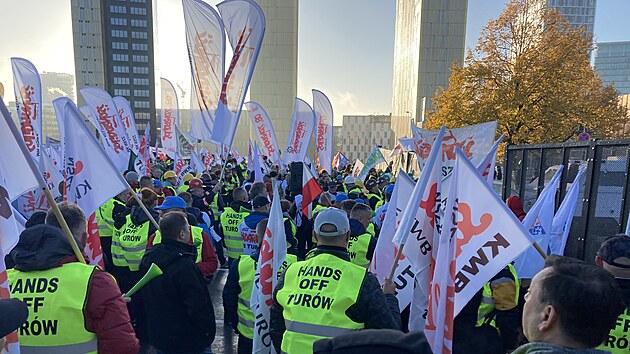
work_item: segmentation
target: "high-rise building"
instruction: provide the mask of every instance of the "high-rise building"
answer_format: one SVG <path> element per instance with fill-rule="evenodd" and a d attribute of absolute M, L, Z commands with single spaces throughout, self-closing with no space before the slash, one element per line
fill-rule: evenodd
<path fill-rule="evenodd" d="M 597 43 L 594 53 L 594 64 L 595 68 L 601 76 L 604 86 L 614 82 L 615 88 L 622 94 L 630 94 L 630 40 L 623 42 L 617 42 Z"/>
<path fill-rule="evenodd" d="M 348 159 L 353 162 L 356 158 L 364 161 L 372 151 L 375 145 L 385 148 L 391 148 L 394 144 L 394 135 L 391 129 L 391 115 L 373 115 L 353 116 L 343 115 L 343 125 L 340 127 L 335 127 L 335 130 L 340 131 L 340 140 L 341 150 Z"/>
<path fill-rule="evenodd" d="M 156 106 L 155 92 L 153 14 L 152 0 L 71 0 L 77 91 L 84 86 L 97 86 L 103 88 L 113 96 L 122 96 L 129 100 L 136 119 L 137 128 L 142 131 L 148 122 L 152 123 L 152 137 L 155 137 L 155 125 Z M 79 96 L 79 102 L 83 101 Z"/>
<path fill-rule="evenodd" d="M 42 84 L 42 107 L 43 129 L 43 137 L 47 136 L 54 139 L 60 139 L 58 125 L 52 101 L 60 97 L 68 97 L 73 100 L 76 100 L 75 93 L 75 83 L 74 76 L 70 74 L 50 72 L 42 72 L 40 76 Z"/>
<path fill-rule="evenodd" d="M 441 87 L 447 88 L 451 65 L 456 61 L 462 64 L 464 59 L 465 40 L 468 0 L 397 0 L 396 11 L 396 31 L 395 38 L 392 113 L 391 126 L 396 138 L 410 135 L 410 118 L 422 122 L 424 111 L 432 109 L 432 99 L 436 91 Z"/>
<path fill-rule="evenodd" d="M 596 4 L 597 0 L 541 0 L 546 2 L 546 6 L 557 10 L 566 17 L 569 22 L 575 27 L 584 26 L 587 33 L 588 33 L 592 36 L 594 32 L 594 25 Z"/>
<path fill-rule="evenodd" d="M 298 37 L 298 0 L 256 0 L 266 16 L 266 29 L 261 49 L 249 89 L 250 100 L 257 102 L 263 106 L 273 123 L 279 147 L 284 150 L 290 129 L 294 100 L 297 94 L 297 59 Z M 248 150 L 248 137 L 254 139 L 255 135 L 250 132 L 251 126 L 249 116 L 243 111 L 233 145 L 242 153 L 246 154 Z"/>

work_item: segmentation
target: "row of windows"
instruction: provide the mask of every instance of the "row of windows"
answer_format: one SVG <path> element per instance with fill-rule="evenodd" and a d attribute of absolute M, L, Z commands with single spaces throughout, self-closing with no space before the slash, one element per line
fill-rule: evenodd
<path fill-rule="evenodd" d="M 126 38 L 128 37 L 128 33 L 127 31 L 119 30 L 112 30 L 112 37 L 119 38 Z"/>
<path fill-rule="evenodd" d="M 122 26 L 127 25 L 127 19 L 123 18 L 114 18 L 114 17 L 110 19 L 112 25 L 118 25 Z"/>
<path fill-rule="evenodd" d="M 132 43 L 132 49 L 134 50 L 143 51 L 147 51 L 148 49 L 148 44 L 138 43 Z"/>
<path fill-rule="evenodd" d="M 113 13 L 118 13 L 125 14 L 127 13 L 126 8 L 127 7 L 123 6 L 110 5 L 110 12 Z"/>
<path fill-rule="evenodd" d="M 143 97 L 149 97 L 149 90 L 134 90 L 134 96 Z"/>
<path fill-rule="evenodd" d="M 114 84 L 121 85 L 129 85 L 130 81 L 129 78 L 121 77 L 114 77 Z"/>
<path fill-rule="evenodd" d="M 138 20 L 132 19 L 131 22 L 131 26 L 140 27 L 147 27 L 147 21 L 145 20 Z"/>
<path fill-rule="evenodd" d="M 136 74 L 149 74 L 149 68 L 147 67 L 133 67 L 133 73 Z"/>
<path fill-rule="evenodd" d="M 145 121 L 150 119 L 150 113 L 142 112 L 140 113 L 135 113 L 135 116 L 136 120 L 145 120 Z M 149 107 L 143 107 L 146 108 L 151 108 Z M 145 126 L 146 128 L 146 125 Z"/>
<path fill-rule="evenodd" d="M 127 66 L 113 66 L 113 72 L 116 73 L 129 73 L 129 67 Z"/>
<path fill-rule="evenodd" d="M 128 89 L 114 89 L 114 95 L 117 96 L 130 96 L 130 90 Z"/>
<path fill-rule="evenodd" d="M 147 63 L 148 61 L 148 56 L 144 55 L 133 55 L 132 60 L 135 62 L 142 62 Z"/>
<path fill-rule="evenodd" d="M 131 7 L 130 9 L 130 13 L 134 15 L 147 15 L 146 10 L 145 8 L 141 8 Z"/>
<path fill-rule="evenodd" d="M 127 50 L 128 48 L 128 43 L 124 42 L 112 42 L 112 49 L 123 50 Z"/>
<path fill-rule="evenodd" d="M 150 102 L 148 101 L 134 101 L 134 107 L 137 108 L 150 108 Z M 136 118 L 138 118 L 138 114 L 135 114 Z"/>
<path fill-rule="evenodd" d="M 128 61 L 129 59 L 127 54 L 113 54 L 113 60 L 116 61 Z"/>
<path fill-rule="evenodd" d="M 137 39 L 147 39 L 147 32 L 139 32 L 133 31 L 132 34 L 132 38 Z"/>
<path fill-rule="evenodd" d="M 79 21 L 79 32 L 83 33 L 81 34 L 90 33 L 91 31 L 91 26 L 89 21 L 82 22 L 84 21 Z"/>
<path fill-rule="evenodd" d="M 148 86 L 149 84 L 149 79 L 144 79 L 134 78 L 133 81 L 134 85 L 143 85 Z"/>

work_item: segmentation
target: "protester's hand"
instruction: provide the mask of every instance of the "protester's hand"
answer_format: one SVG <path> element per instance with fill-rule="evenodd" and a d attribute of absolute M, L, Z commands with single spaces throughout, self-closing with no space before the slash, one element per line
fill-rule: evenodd
<path fill-rule="evenodd" d="M 385 278 L 384 280 L 383 289 L 383 293 L 386 294 L 390 294 L 395 295 L 396 290 L 396 286 L 391 279 Z"/>

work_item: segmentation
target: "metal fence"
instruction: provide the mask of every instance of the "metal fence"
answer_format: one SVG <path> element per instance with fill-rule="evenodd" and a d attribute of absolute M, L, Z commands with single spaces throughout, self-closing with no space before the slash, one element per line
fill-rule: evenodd
<path fill-rule="evenodd" d="M 589 142 L 570 142 L 558 144 L 524 145 L 507 146 L 504 163 L 503 200 L 515 194 L 522 198 L 525 211 L 529 210 L 543 189 L 548 184 L 560 165 L 564 165 L 559 191 L 556 195 L 556 211 L 575 178 L 580 166 L 588 166 L 585 175 L 580 182 L 579 197 L 564 255 L 592 261 L 602 241 L 608 236 L 624 232 L 630 208 L 630 191 L 628 182 L 630 145 L 630 139 L 620 140 L 597 140 Z"/>

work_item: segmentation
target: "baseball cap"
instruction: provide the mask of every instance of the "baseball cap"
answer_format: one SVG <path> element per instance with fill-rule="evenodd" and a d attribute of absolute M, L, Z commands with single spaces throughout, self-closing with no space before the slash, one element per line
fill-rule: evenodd
<path fill-rule="evenodd" d="M 11 333 L 20 327 L 28 318 L 28 306 L 23 302 L 18 299 L 12 298 L 14 299 L 0 299 L 0 317 L 3 321 L 0 321 L 0 339 Z"/>
<path fill-rule="evenodd" d="M 348 198 L 347 194 L 343 193 L 338 193 L 335 198 L 335 203 L 339 203 L 343 202 L 343 201 L 348 199 Z"/>
<path fill-rule="evenodd" d="M 318 213 L 315 219 L 314 230 L 318 236 L 326 236 L 330 237 L 343 235 L 350 231 L 349 221 L 346 213 L 342 210 L 334 208 L 328 208 Z M 334 231 L 323 231 L 320 229 L 324 226 L 334 226 Z"/>
<path fill-rule="evenodd" d="M 153 186 L 156 187 L 160 187 L 162 186 L 162 182 L 158 179 L 153 179 Z"/>
<path fill-rule="evenodd" d="M 597 254 L 602 260 L 611 265 L 617 267 L 621 268 L 630 269 L 630 264 L 621 264 L 616 262 L 617 259 L 623 257 L 630 258 L 630 237 L 623 235 L 616 235 L 618 236 L 613 236 L 605 240 L 601 245 Z"/>
<path fill-rule="evenodd" d="M 183 177 L 183 181 L 186 182 L 187 182 L 193 179 L 194 177 L 194 175 L 190 173 L 186 173 Z"/>
<path fill-rule="evenodd" d="M 156 209 L 161 210 L 166 210 L 174 208 L 186 209 L 187 206 L 186 203 L 181 197 L 177 196 L 167 196 L 164 201 L 160 206 L 156 207 Z"/>
<path fill-rule="evenodd" d="M 341 180 L 343 179 L 343 175 L 342 174 L 338 174 L 336 177 L 336 179 Z"/>
<path fill-rule="evenodd" d="M 270 203 L 266 196 L 259 195 L 255 197 L 253 201 L 253 207 L 255 208 L 259 208 L 264 206 Z"/>
<path fill-rule="evenodd" d="M 190 189 L 197 188 L 203 188 L 205 187 L 203 182 L 201 179 L 197 178 L 194 178 L 189 181 L 189 187 Z"/>
<path fill-rule="evenodd" d="M 355 183 L 355 178 L 351 176 L 347 176 L 346 178 L 345 176 L 344 183 L 346 184 L 350 184 Z"/>
<path fill-rule="evenodd" d="M 126 181 L 130 182 L 134 181 L 138 181 L 139 177 L 137 173 L 134 171 L 130 171 L 126 173 L 125 176 Z"/>
<path fill-rule="evenodd" d="M 387 194 L 393 194 L 395 184 L 394 186 L 394 184 L 390 184 L 388 185 L 384 188 L 384 192 Z"/>
<path fill-rule="evenodd" d="M 170 170 L 168 171 L 166 171 L 163 175 L 163 179 L 171 178 L 175 178 L 177 177 L 174 171 Z"/>
<path fill-rule="evenodd" d="M 357 203 L 366 204 L 368 203 L 364 202 L 366 201 L 360 198 L 356 198 L 355 201 Z"/>
<path fill-rule="evenodd" d="M 389 182 L 389 179 L 388 179 L 383 176 L 382 176 L 378 178 L 377 182 L 378 184 L 385 183 Z"/>
<path fill-rule="evenodd" d="M 328 188 L 333 187 L 338 187 L 339 185 L 339 184 L 333 181 L 330 182 L 329 181 L 327 186 Z"/>
<path fill-rule="evenodd" d="M 365 187 L 367 188 L 371 188 L 375 186 L 376 186 L 377 182 L 377 181 L 373 179 L 370 179 L 365 182 Z"/>

